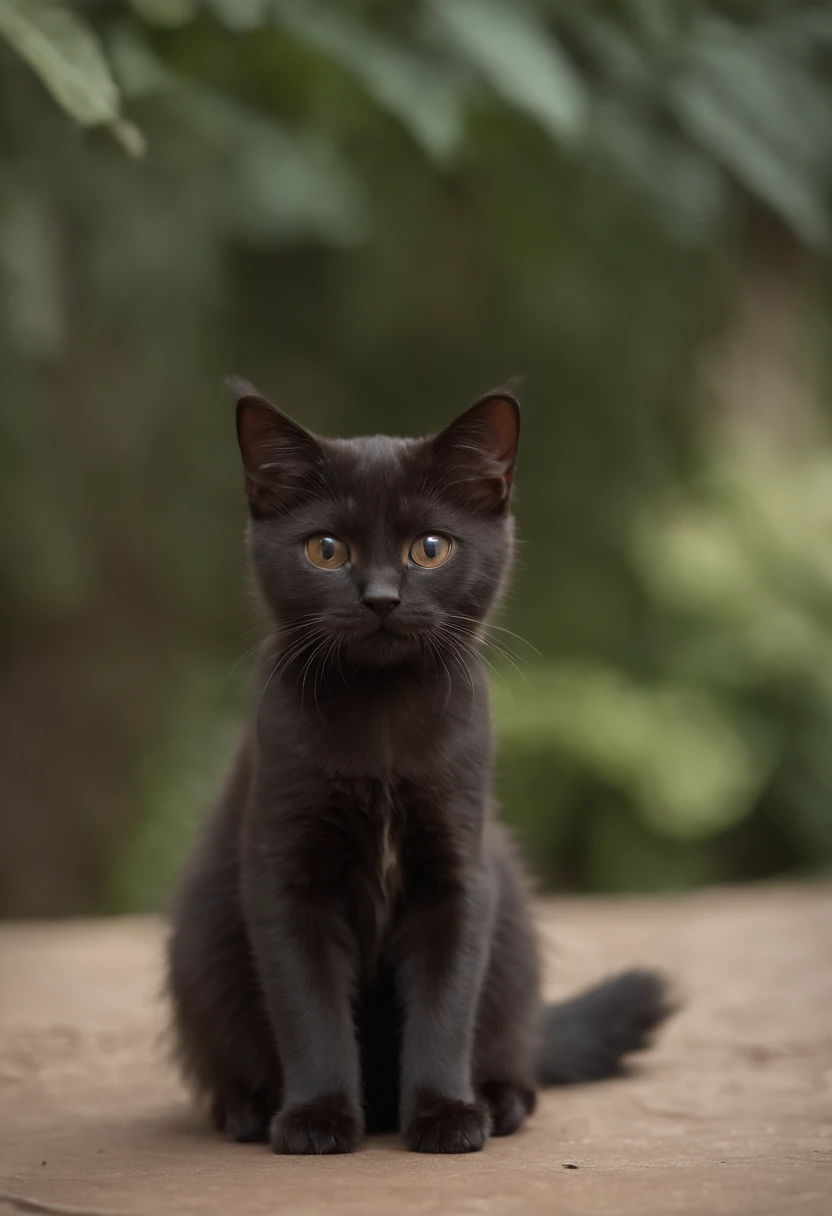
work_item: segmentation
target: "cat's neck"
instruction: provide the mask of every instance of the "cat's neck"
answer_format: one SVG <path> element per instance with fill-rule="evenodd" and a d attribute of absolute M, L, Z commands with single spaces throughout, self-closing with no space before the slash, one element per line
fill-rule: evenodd
<path fill-rule="evenodd" d="M 372 707 L 382 707 L 404 697 L 413 711 L 440 714 L 481 697 L 487 685 L 479 653 L 472 649 L 466 654 L 428 650 L 419 656 L 388 664 L 360 664 L 346 661 L 324 646 L 319 652 L 293 653 L 291 647 L 278 639 L 264 647 L 259 665 L 257 682 L 261 698 L 271 695 L 296 704 L 298 711 L 319 713 L 328 710 L 341 714 L 354 709 L 357 713 Z"/>

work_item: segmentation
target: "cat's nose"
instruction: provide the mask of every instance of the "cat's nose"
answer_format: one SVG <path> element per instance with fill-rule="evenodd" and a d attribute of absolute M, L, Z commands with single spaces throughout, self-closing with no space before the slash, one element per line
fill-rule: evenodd
<path fill-rule="evenodd" d="M 389 614 L 400 602 L 400 598 L 393 590 L 385 589 L 375 589 L 369 588 L 362 596 L 362 603 L 373 610 L 381 620 L 385 619 Z"/>

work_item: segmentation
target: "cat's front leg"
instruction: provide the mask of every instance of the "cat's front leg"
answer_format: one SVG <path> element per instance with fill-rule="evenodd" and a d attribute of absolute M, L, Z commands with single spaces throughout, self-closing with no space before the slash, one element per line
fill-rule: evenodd
<path fill-rule="evenodd" d="M 354 1151 L 363 1136 L 359 1056 L 351 1005 L 355 971 L 355 951 L 338 890 L 334 885 L 297 883 L 298 871 L 287 874 L 267 850 L 252 848 L 244 851 L 242 883 L 248 929 L 259 978 L 283 1069 L 283 1104 L 271 1123 L 271 1142 L 275 1153 L 326 1154 Z"/>
<path fill-rule="evenodd" d="M 477 1008 L 489 951 L 495 898 L 492 876 L 479 870 L 442 891 L 425 888 L 409 905 L 402 926 L 398 972 L 399 989 L 403 1012 L 401 1131 L 406 1145 L 413 1151 L 444 1153 L 472 1152 L 482 1148 L 490 1132 L 490 1109 L 474 1092 L 472 1081 L 472 1048 Z"/>

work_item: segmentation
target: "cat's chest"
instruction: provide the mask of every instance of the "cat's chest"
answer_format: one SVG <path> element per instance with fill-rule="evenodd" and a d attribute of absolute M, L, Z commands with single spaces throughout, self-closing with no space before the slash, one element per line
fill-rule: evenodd
<path fill-rule="evenodd" d="M 413 824 L 411 803 L 396 783 L 372 778 L 343 782 L 339 794 L 344 826 L 353 847 L 344 849 L 342 857 L 344 885 L 348 892 L 361 936 L 366 942 L 378 942 L 390 927 L 405 896 L 405 876 L 404 861 Z"/>
<path fill-rule="evenodd" d="M 445 757 L 449 722 L 429 697 L 406 690 L 397 694 L 356 698 L 332 706 L 326 718 L 326 738 L 320 742 L 337 770 L 355 775 L 374 774 L 390 782 L 401 781 L 417 782 L 432 765 L 441 764 Z M 392 790 L 388 796 L 395 800 L 396 791 Z"/>
<path fill-rule="evenodd" d="M 388 923 L 402 891 L 402 868 L 401 864 L 402 838 L 388 815 L 380 821 L 374 858 L 375 879 L 378 887 L 380 917 L 384 925 Z"/>
<path fill-rule="evenodd" d="M 342 873 L 356 903 L 371 909 L 375 926 L 389 925 L 422 885 L 453 879 L 461 854 L 459 834 L 445 794 L 439 787 L 398 780 L 362 779 L 341 785 L 340 810 L 345 835 L 352 838 L 352 848 L 344 850 Z"/>

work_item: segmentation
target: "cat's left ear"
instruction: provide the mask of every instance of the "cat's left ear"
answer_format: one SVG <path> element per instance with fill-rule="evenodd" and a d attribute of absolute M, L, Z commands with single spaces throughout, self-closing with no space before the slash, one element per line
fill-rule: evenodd
<path fill-rule="evenodd" d="M 430 461 L 437 491 L 460 500 L 470 507 L 489 513 L 501 513 L 508 508 L 513 478 L 520 426 L 519 403 L 511 391 L 497 389 L 478 400 L 435 437 L 431 446 Z"/>

